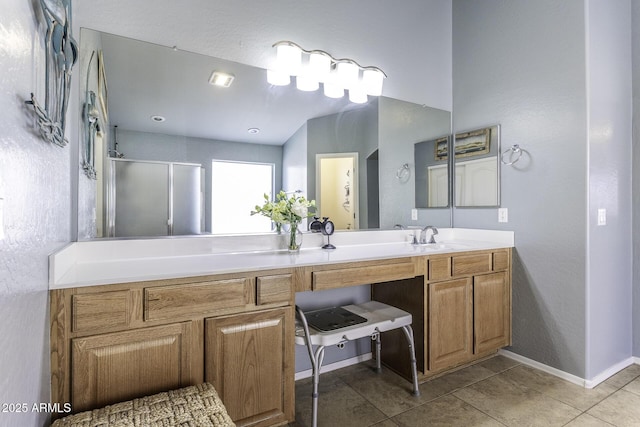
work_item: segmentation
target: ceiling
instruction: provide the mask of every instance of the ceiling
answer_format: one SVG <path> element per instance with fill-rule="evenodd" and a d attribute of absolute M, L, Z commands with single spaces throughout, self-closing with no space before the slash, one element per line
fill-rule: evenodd
<path fill-rule="evenodd" d="M 282 145 L 310 118 L 319 117 L 363 106 L 350 103 L 346 97 L 337 100 L 325 97 L 320 90 L 313 92 L 303 92 L 296 89 L 294 84 L 287 86 L 270 86 L 266 80 L 266 70 L 238 63 L 104 33 L 101 38 L 107 79 L 109 115 L 110 123 L 122 129 L 228 141 Z M 217 87 L 209 84 L 209 77 L 214 70 L 235 74 L 235 78 L 230 88 Z M 165 118 L 165 122 L 155 122 L 150 118 L 157 115 Z M 248 133 L 249 128 L 259 128 L 259 133 Z"/>

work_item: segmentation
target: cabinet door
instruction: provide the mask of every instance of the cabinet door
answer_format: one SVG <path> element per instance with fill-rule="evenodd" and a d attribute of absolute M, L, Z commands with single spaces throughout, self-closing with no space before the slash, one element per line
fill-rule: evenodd
<path fill-rule="evenodd" d="M 472 357 L 473 343 L 472 282 L 469 278 L 433 283 L 429 283 L 429 370 L 437 371 L 458 365 L 467 361 Z"/>
<path fill-rule="evenodd" d="M 510 320 L 511 316 L 510 303 L 510 290 L 507 272 L 475 276 L 474 281 L 474 338 L 474 352 L 477 354 L 501 348 L 510 344 L 511 336 Z"/>
<path fill-rule="evenodd" d="M 191 349 L 192 337 L 192 322 L 186 322 L 164 326 L 72 339 L 72 405 L 74 412 L 97 408 L 114 403 L 186 386 L 192 383 Z"/>
<path fill-rule="evenodd" d="M 206 380 L 214 385 L 234 422 L 239 426 L 251 425 L 256 426 L 293 421 L 294 415 L 294 351 L 293 308 L 289 307 L 259 312 L 206 319 L 205 328 L 205 376 Z"/>

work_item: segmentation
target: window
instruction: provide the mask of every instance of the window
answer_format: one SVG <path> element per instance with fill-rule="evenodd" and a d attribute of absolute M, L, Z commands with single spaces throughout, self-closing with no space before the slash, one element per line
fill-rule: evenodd
<path fill-rule="evenodd" d="M 271 231 L 271 221 L 266 217 L 259 215 L 251 216 L 250 212 L 255 209 L 255 205 L 263 205 L 265 193 L 272 197 L 274 189 L 274 164 L 252 163 L 213 160 L 212 165 L 211 229 L 214 234 L 266 232 Z"/>

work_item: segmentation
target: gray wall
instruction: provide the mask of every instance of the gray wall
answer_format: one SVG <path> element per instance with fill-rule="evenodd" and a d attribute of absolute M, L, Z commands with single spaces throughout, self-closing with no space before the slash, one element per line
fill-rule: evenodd
<path fill-rule="evenodd" d="M 283 166 L 282 175 L 282 188 L 287 192 L 300 190 L 305 197 L 308 195 L 307 186 L 307 125 L 306 123 L 295 132 L 295 134 L 282 146 L 283 154 L 282 162 Z"/>
<path fill-rule="evenodd" d="M 589 115 L 588 132 L 588 178 L 587 281 L 586 285 L 587 309 L 586 378 L 591 379 L 617 364 L 628 360 L 632 354 L 632 289 L 631 188 L 631 125 L 632 121 L 631 40 L 631 0 L 617 0 L 613 1 L 587 0 L 587 29 L 588 111 Z M 597 226 L 598 209 L 606 209 L 607 216 L 606 226 Z"/>
<path fill-rule="evenodd" d="M 48 254 L 70 241 L 71 192 L 70 187 L 70 148 L 61 148 L 41 140 L 35 128 L 33 109 L 23 103 L 33 91 L 40 103 L 44 104 L 44 51 L 42 47 L 43 32 L 34 17 L 36 1 L 11 0 L 3 2 L 0 25 L 5 35 L 0 43 L 0 68 L 2 72 L 0 84 L 0 198 L 4 198 L 4 239 L 0 240 L 0 403 L 26 403 L 30 410 L 26 413 L 0 413 L 0 426 L 16 426 L 45 425 L 49 414 L 30 411 L 33 403 L 50 402 L 49 318 L 48 307 Z"/>
<path fill-rule="evenodd" d="M 359 181 L 359 228 L 368 228 L 367 220 L 366 163 L 366 158 L 377 149 L 378 109 L 378 101 L 373 101 L 361 107 L 332 115 L 312 119 L 307 122 L 307 191 L 311 199 L 316 199 L 316 154 L 357 152 L 359 165 L 358 177 Z"/>
<path fill-rule="evenodd" d="M 632 53 L 633 109 L 633 195 L 632 199 L 633 213 L 633 258 L 634 262 L 633 269 L 633 355 L 640 358 L 640 2 L 636 1 L 632 1 Z"/>
<path fill-rule="evenodd" d="M 515 230 L 516 239 L 513 285 L 513 352 L 583 378 L 592 379 L 605 369 L 630 357 L 629 347 L 630 307 L 623 302 L 630 297 L 630 249 L 628 235 L 630 230 L 629 181 L 629 100 L 624 91 L 628 84 L 624 46 L 628 46 L 628 1 L 604 2 L 564 1 L 489 0 L 481 2 L 453 0 L 454 131 L 496 123 L 502 124 L 502 148 L 518 143 L 526 152 L 521 161 L 512 167 L 502 167 L 502 206 L 509 209 L 509 223 L 498 225 L 496 209 L 454 209 L 454 226 Z M 609 214 L 607 227 L 595 228 L 595 215 L 599 207 L 607 208 Z M 612 61 L 608 66 L 598 67 L 588 61 Z M 586 27 L 585 13 L 590 6 L 594 9 Z M 609 124 L 610 135 L 599 124 Z"/>
<path fill-rule="evenodd" d="M 123 130 L 119 128 L 117 134 L 118 150 L 123 153 L 127 159 L 200 163 L 205 169 L 205 231 L 211 231 L 211 166 L 212 160 L 223 160 L 268 163 L 273 163 L 275 167 L 275 187 L 277 192 L 282 186 L 282 146 L 242 143 L 210 140 L 204 139 Z"/>
<path fill-rule="evenodd" d="M 453 20 L 454 132 L 497 123 L 501 124 L 503 148 L 518 143 L 528 153 L 515 167 L 502 167 L 502 206 L 509 209 L 509 223 L 498 224 L 496 209 L 454 209 L 454 226 L 514 230 L 516 238 L 513 278 L 513 352 L 581 377 L 585 374 L 585 335 L 586 171 L 586 102 L 584 1 L 578 0 L 565 1 L 489 0 L 485 1 L 453 0 Z"/>
<path fill-rule="evenodd" d="M 415 176 L 414 147 L 415 143 L 442 136 L 451 132 L 451 116 L 450 112 L 390 98 L 382 97 L 379 101 L 379 166 L 380 198 L 380 228 L 390 228 L 397 224 L 416 226 L 424 226 L 428 224 L 439 226 L 448 227 L 450 222 L 449 209 L 419 209 L 418 214 L 418 220 L 411 220 L 411 210 L 415 205 Z M 410 164 L 411 176 L 405 183 L 397 179 L 396 172 L 406 163 Z"/>

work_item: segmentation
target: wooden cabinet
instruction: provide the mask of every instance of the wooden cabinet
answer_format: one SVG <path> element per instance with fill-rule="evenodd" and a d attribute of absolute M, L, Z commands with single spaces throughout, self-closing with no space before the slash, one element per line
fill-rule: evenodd
<path fill-rule="evenodd" d="M 511 292 L 507 272 L 499 272 L 497 273 L 475 276 L 473 280 L 474 324 L 474 352 L 480 354 L 509 345 L 511 341 Z"/>
<path fill-rule="evenodd" d="M 479 359 L 511 343 L 511 249 L 497 249 L 325 264 L 152 281 L 51 290 L 51 365 L 52 403 L 71 403 L 74 412 L 97 408 L 109 404 L 206 381 L 213 383 L 233 420 L 240 426 L 263 426 L 282 425 L 294 420 L 294 300 L 296 291 L 317 291 L 372 283 L 372 298 L 406 310 L 412 314 L 417 364 L 421 379 Z M 409 360 L 404 336 L 397 330 L 383 334 L 382 361 L 402 375 L 410 377 Z"/>
<path fill-rule="evenodd" d="M 234 421 L 239 425 L 263 426 L 286 423 L 294 420 L 294 309 L 295 269 L 274 269 L 248 274 L 244 273 L 65 289 L 51 291 L 51 337 L 52 403 L 71 403 L 74 412 L 94 409 L 110 404 L 207 381 L 214 384 Z"/>
<path fill-rule="evenodd" d="M 421 377 L 425 378 L 484 357 L 511 343 L 511 252 L 509 248 L 490 251 L 477 251 L 454 254 L 439 254 L 425 257 L 422 282 L 410 281 L 375 283 L 372 288 L 372 298 L 403 309 L 412 314 L 414 321 L 414 337 L 416 342 L 418 369 Z M 399 354 L 382 353 L 383 362 L 404 377 L 409 378 L 408 360 Z M 395 336 L 385 332 L 383 339 L 398 345 L 402 344 Z"/>
<path fill-rule="evenodd" d="M 469 360 L 473 353 L 473 314 L 471 284 L 471 277 L 429 284 L 429 303 L 428 307 L 429 329 L 429 370 L 436 371 L 463 363 Z"/>
<path fill-rule="evenodd" d="M 174 324 L 130 331 L 72 339 L 72 379 L 71 402 L 74 412 L 82 411 L 138 397 L 187 386 L 195 381 L 192 375 L 192 322 Z"/>
<path fill-rule="evenodd" d="M 213 384 L 221 397 L 231 417 L 238 426 L 264 426 L 285 422 L 293 419 L 293 391 L 294 373 L 293 338 L 293 308 L 282 308 L 260 312 L 206 319 L 205 328 L 205 380 Z"/>

